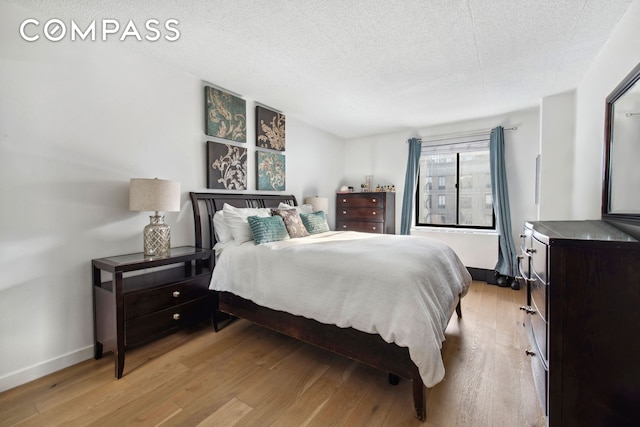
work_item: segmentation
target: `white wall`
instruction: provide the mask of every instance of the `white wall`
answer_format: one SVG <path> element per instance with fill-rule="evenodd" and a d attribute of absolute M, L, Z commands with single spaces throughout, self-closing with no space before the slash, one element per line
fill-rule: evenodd
<path fill-rule="evenodd" d="M 396 203 L 396 232 L 400 229 L 402 198 L 407 155 L 407 147 L 405 142 L 409 137 L 435 135 L 489 129 L 499 126 L 507 128 L 518 127 L 516 131 L 505 131 L 505 157 L 510 198 L 512 226 L 514 240 L 518 238 L 525 220 L 537 219 L 537 211 L 534 198 L 535 186 L 535 161 L 539 147 L 539 127 L 540 117 L 538 107 L 498 116 L 447 124 L 426 128 L 351 140 L 347 141 L 345 152 L 345 177 L 343 184 L 358 188 L 365 175 L 374 174 L 374 185 L 394 184 L 397 190 Z M 497 261 L 497 250 L 493 251 L 494 239 L 488 239 L 486 233 L 478 233 L 464 234 L 464 240 L 447 230 L 439 233 L 431 228 L 427 230 L 416 228 L 411 232 L 417 234 L 428 232 L 430 236 L 442 239 L 452 247 L 460 256 L 466 266 L 493 269 Z M 469 248 L 485 248 L 490 245 L 486 252 L 469 250 Z M 487 256 L 487 252 L 493 252 L 493 256 Z"/>
<path fill-rule="evenodd" d="M 606 98 L 617 85 L 640 61 L 640 0 L 635 0 L 612 33 L 609 39 L 576 89 L 576 136 L 574 160 L 574 188 L 572 204 L 572 211 L 574 219 L 599 219 L 601 214 L 601 192 L 603 157 L 605 102 Z"/>
<path fill-rule="evenodd" d="M 559 220 L 571 218 L 572 212 L 572 204 L 570 195 L 573 189 L 573 160 L 575 133 L 575 91 L 571 91 L 546 97 L 541 100 L 540 135 L 540 166 L 539 189 L 538 220 Z"/>
<path fill-rule="evenodd" d="M 171 227 L 173 246 L 193 244 L 193 225 L 187 191 L 206 191 L 206 155 L 204 127 L 204 76 L 193 76 L 126 49 L 116 43 L 24 42 L 16 30 L 24 19 L 38 16 L 0 1 L 0 272 L 0 391 L 93 356 L 93 325 L 90 263 L 93 258 L 142 250 L 142 229 L 148 222 L 148 214 L 128 211 L 128 182 L 131 177 L 159 177 L 182 182 L 182 211 L 165 215 Z M 293 193 L 300 201 L 308 195 L 332 195 L 344 169 L 344 141 L 287 115 L 287 193 Z M 248 191 L 255 190 L 254 103 L 248 98 Z M 259 100 L 268 105 L 269 99 Z"/>

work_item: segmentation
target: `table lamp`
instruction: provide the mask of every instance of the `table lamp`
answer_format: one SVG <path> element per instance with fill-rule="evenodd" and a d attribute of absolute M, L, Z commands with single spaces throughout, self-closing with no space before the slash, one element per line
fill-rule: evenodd
<path fill-rule="evenodd" d="M 314 212 L 321 211 L 322 211 L 326 214 L 328 214 L 328 198 L 315 196 L 317 197 L 309 197 L 305 198 L 305 204 L 309 204 L 311 205 Z"/>
<path fill-rule="evenodd" d="M 150 216 L 150 223 L 146 225 L 143 232 L 144 250 L 144 256 L 170 256 L 170 226 L 164 222 L 164 215 L 160 215 L 159 212 L 180 211 L 180 182 L 158 179 L 150 179 L 132 178 L 130 181 L 130 189 L 129 208 L 133 211 L 155 211 L 155 215 Z"/>

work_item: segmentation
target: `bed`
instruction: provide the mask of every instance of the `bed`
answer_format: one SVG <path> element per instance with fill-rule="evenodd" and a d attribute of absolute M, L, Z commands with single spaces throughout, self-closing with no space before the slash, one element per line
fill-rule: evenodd
<path fill-rule="evenodd" d="M 443 379 L 444 371 L 440 351 L 446 326 L 454 311 L 462 317 L 460 300 L 466 292 L 471 281 L 469 274 L 450 248 L 425 238 L 348 232 L 326 232 L 259 245 L 252 241 L 218 242 L 216 227 L 221 228 L 215 213 L 232 208 L 275 209 L 298 204 L 293 195 L 267 194 L 191 193 L 193 209 L 196 247 L 216 249 L 211 285 L 216 294 L 217 308 L 213 325 L 217 331 L 221 322 L 219 314 L 242 318 L 389 373 L 389 381 L 394 384 L 400 378 L 411 380 L 416 417 L 423 422 L 426 418 L 427 389 Z M 411 252 L 416 252 L 414 244 L 425 245 L 424 252 L 443 253 L 430 256 L 444 267 L 433 268 L 433 274 L 424 274 L 423 262 L 410 261 Z M 400 269 L 408 274 L 429 276 L 429 286 L 404 286 L 397 268 L 402 262 L 410 263 Z M 389 264 L 388 256 L 376 259 L 384 251 L 402 253 L 406 260 L 396 259 Z M 382 293 L 390 281 L 395 290 L 385 297 Z M 424 293 L 443 294 L 431 303 L 431 296 L 422 298 Z M 314 310 L 314 299 L 323 308 Z M 362 302 L 362 307 L 354 307 L 354 301 Z M 363 266 L 368 272 L 361 281 Z M 344 297 L 330 294 L 345 291 Z M 425 326 L 414 320 L 424 318 Z M 423 317 L 422 312 L 434 313 Z"/>

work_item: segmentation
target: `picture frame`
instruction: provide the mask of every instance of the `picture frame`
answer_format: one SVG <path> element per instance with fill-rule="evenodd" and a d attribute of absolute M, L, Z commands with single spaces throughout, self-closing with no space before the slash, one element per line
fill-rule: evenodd
<path fill-rule="evenodd" d="M 247 190 L 247 148 L 235 145 L 211 141 L 207 141 L 207 188 L 212 189 L 235 190 Z"/>
<path fill-rule="evenodd" d="M 246 142 L 246 101 L 229 93 L 209 86 L 205 86 L 205 120 L 206 126 L 205 133 L 210 136 L 242 143 Z"/>
<path fill-rule="evenodd" d="M 276 152 L 260 150 L 256 150 L 256 168 L 257 190 L 273 191 L 284 191 L 286 188 L 286 162 L 285 155 Z"/>
<path fill-rule="evenodd" d="M 262 148 L 280 151 L 285 151 L 286 139 L 286 116 L 279 112 L 275 111 L 259 105 L 256 108 L 256 146 Z"/>

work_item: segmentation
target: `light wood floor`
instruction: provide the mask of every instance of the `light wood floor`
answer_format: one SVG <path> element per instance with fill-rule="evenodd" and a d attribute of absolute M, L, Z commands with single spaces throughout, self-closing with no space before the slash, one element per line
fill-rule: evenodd
<path fill-rule="evenodd" d="M 429 391 L 427 402 L 427 422 L 421 423 L 414 418 L 410 383 L 402 380 L 398 386 L 389 386 L 386 374 L 243 321 L 237 321 L 217 334 L 205 326 L 178 333 L 127 353 L 123 379 L 114 380 L 113 354 L 109 353 L 100 360 L 89 360 L 0 394 L 0 426 L 110 425 L 217 426 L 475 426 L 545 426 L 536 397 L 528 359 L 523 352 L 527 347 L 519 307 L 525 300 L 524 292 L 474 282 L 462 302 L 463 318 L 459 319 L 454 315 L 447 329 L 442 351 L 446 372 L 445 379 Z"/>

